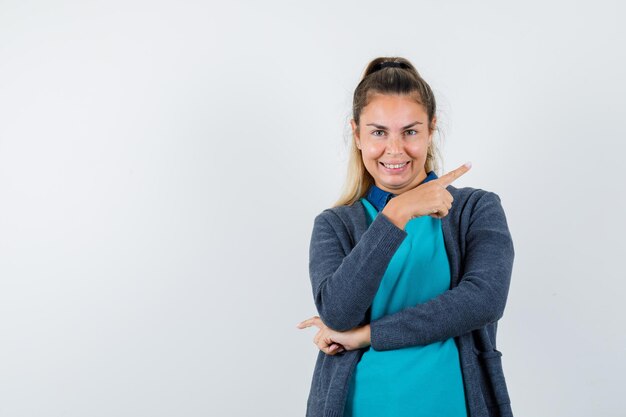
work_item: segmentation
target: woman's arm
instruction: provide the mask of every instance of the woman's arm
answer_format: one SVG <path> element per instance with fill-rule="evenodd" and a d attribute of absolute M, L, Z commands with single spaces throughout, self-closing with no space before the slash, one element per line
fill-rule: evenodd
<path fill-rule="evenodd" d="M 373 300 L 389 262 L 402 242 L 407 237 L 407 232 L 397 227 L 383 213 L 376 216 L 357 244 L 346 254 L 344 247 L 348 247 L 351 237 L 344 223 L 335 213 L 327 208 L 315 218 L 310 247 L 309 268 L 315 305 L 322 321 L 329 327 L 338 331 L 346 331 L 358 326 L 363 320 Z"/>
<path fill-rule="evenodd" d="M 448 339 L 482 327 L 502 317 L 507 299 L 513 264 L 514 254 L 513 244 L 499 197 L 494 192 L 486 192 L 477 202 L 470 217 L 468 229 L 465 237 L 466 249 L 462 267 L 463 275 L 459 285 L 424 303 L 381 318 L 370 323 L 371 345 L 373 349 L 381 351 L 431 343 Z"/>

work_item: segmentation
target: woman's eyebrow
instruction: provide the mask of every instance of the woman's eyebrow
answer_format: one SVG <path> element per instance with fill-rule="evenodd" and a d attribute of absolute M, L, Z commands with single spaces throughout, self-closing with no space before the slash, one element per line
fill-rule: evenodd
<path fill-rule="evenodd" d="M 387 127 L 373 123 L 372 123 L 365 125 L 367 126 L 373 126 L 379 129 L 382 129 L 387 130 Z M 423 124 L 422 122 L 416 121 L 404 127 L 401 129 L 406 129 L 413 126 L 417 124 Z"/>

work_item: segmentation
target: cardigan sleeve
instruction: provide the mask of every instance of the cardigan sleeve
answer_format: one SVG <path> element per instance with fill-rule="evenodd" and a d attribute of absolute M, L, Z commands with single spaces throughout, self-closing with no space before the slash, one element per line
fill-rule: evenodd
<path fill-rule="evenodd" d="M 507 299 L 513 264 L 514 250 L 506 219 L 498 195 L 492 192 L 486 192 L 477 202 L 470 215 L 465 240 L 466 249 L 461 268 L 462 274 L 459 284 L 427 302 L 406 308 L 396 313 L 381 318 L 370 323 L 371 345 L 373 349 L 381 351 L 431 343 L 448 339 L 482 327 L 502 317 Z"/>
<path fill-rule="evenodd" d="M 351 236 L 345 225 L 338 215 L 327 208 L 315 218 L 310 246 L 309 269 L 315 305 L 321 319 L 328 327 L 342 332 L 358 326 L 363 320 L 374 298 L 389 262 L 408 233 L 394 225 L 389 218 L 382 213 L 375 218 L 354 247 L 350 249 Z"/>

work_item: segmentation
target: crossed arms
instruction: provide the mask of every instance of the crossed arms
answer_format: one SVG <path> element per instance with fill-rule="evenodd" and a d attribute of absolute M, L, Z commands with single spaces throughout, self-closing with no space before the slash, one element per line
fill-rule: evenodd
<path fill-rule="evenodd" d="M 502 317 L 506 303 L 513 265 L 514 251 L 504 212 L 498 196 L 491 192 L 485 192 L 474 205 L 463 230 L 455 231 L 461 241 L 458 247 L 465 247 L 461 262 L 462 278 L 457 286 L 422 304 L 418 304 L 371 322 L 371 347 L 380 351 L 427 344 L 448 339 L 482 327 Z M 315 304 L 321 319 L 329 327 L 338 331 L 350 330 L 366 322 L 366 312 L 371 305 L 390 260 L 406 236 L 406 232 L 393 224 L 384 214 L 380 213 L 350 251 L 342 243 L 350 240 L 346 226 L 337 215 L 328 210 L 315 217 L 310 249 L 309 268 Z"/>

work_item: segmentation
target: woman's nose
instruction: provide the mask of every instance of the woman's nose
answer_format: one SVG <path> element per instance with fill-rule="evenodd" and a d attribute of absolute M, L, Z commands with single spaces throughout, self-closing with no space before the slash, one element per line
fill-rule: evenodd
<path fill-rule="evenodd" d="M 402 149 L 403 145 L 402 143 L 402 139 L 398 137 L 395 135 L 390 135 L 390 137 L 387 146 L 387 153 L 390 154 L 397 154 L 402 153 Z"/>

